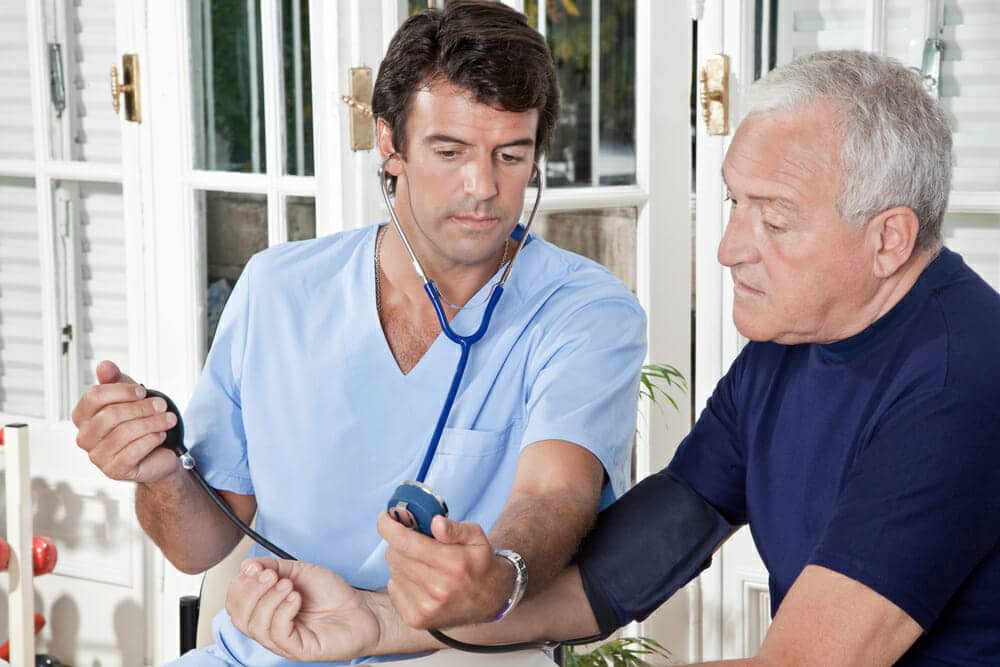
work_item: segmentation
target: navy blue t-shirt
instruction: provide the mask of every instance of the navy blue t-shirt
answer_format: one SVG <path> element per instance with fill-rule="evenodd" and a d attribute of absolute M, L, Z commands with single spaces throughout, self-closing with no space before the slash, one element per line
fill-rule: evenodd
<path fill-rule="evenodd" d="M 733 524 L 747 523 L 770 575 L 772 614 L 807 563 L 820 565 L 859 581 L 898 605 L 926 631 L 898 665 L 975 664 L 1000 665 L 1000 296 L 965 265 L 960 256 L 946 249 L 928 266 L 906 297 L 873 325 L 851 338 L 830 345 L 749 343 L 717 387 L 702 415 L 669 466 Z"/>

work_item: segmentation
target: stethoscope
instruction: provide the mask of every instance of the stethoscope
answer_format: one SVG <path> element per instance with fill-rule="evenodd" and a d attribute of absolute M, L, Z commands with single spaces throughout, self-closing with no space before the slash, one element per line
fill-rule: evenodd
<path fill-rule="evenodd" d="M 424 483 L 458 392 L 473 345 L 484 336 L 492 319 L 493 313 L 502 295 L 514 262 L 526 242 L 539 205 L 542 187 L 537 163 L 533 168 L 537 184 L 536 195 L 527 224 L 523 228 L 519 226 L 512 235 L 517 245 L 499 280 L 490 288 L 479 327 L 472 334 L 462 335 L 455 331 L 448 320 L 438 288 L 422 267 L 398 219 L 388 192 L 386 166 L 390 160 L 400 158 L 393 152 L 380 165 L 378 171 L 380 190 L 393 225 L 401 240 L 431 302 L 444 335 L 460 347 L 460 355 L 445 400 L 415 480 L 404 481 L 397 488 L 387 504 L 387 511 L 395 520 L 433 538 L 430 527 L 433 516 L 448 515 L 447 505 L 442 497 Z M 147 397 L 161 397 L 177 419 L 176 425 L 168 431 L 162 446 L 174 451 L 184 469 L 190 471 L 199 485 L 229 520 L 254 541 L 281 559 L 299 560 L 259 534 L 237 516 L 215 489 L 209 485 L 197 468 L 195 460 L 184 445 L 183 428 L 180 411 L 169 397 L 159 391 L 147 389 Z M 495 653 L 533 649 L 550 650 L 562 644 L 574 644 L 591 642 L 599 637 L 588 637 L 564 642 L 526 642 L 496 645 L 484 645 L 462 642 L 433 629 L 428 632 L 446 646 L 468 652 Z"/>
<path fill-rule="evenodd" d="M 443 334 L 460 347 L 460 355 L 443 405 L 416 478 L 401 483 L 387 504 L 387 511 L 394 519 L 431 537 L 430 523 L 435 515 L 448 515 L 446 502 L 424 483 L 458 392 L 473 345 L 482 338 L 489 326 L 494 311 L 504 291 L 504 286 L 510 275 L 514 262 L 525 244 L 539 204 L 542 190 L 540 179 L 527 225 L 515 231 L 516 247 L 499 280 L 490 288 L 479 327 L 472 334 L 460 335 L 454 330 L 445 313 L 440 293 L 434 281 L 430 279 L 416 255 L 400 223 L 388 191 L 386 166 L 391 160 L 400 158 L 395 152 L 384 159 L 378 170 L 381 195 L 390 216 L 391 222 L 400 238 L 416 272 L 423 282 L 424 289 L 434 309 Z M 534 174 L 538 175 L 538 167 L 533 165 Z"/>

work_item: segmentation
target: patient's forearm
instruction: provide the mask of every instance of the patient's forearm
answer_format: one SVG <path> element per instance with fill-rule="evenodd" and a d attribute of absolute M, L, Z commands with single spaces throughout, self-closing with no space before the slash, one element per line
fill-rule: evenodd
<path fill-rule="evenodd" d="M 597 624 L 585 595 L 577 567 L 571 567 L 564 570 L 543 592 L 524 600 L 503 621 L 446 629 L 448 635 L 463 642 L 481 644 L 502 644 L 528 641 L 567 640 L 595 635 L 598 631 Z M 369 594 L 369 601 L 378 616 L 381 628 L 380 639 L 374 654 L 409 653 L 444 648 L 428 632 L 410 628 L 402 623 L 385 594 Z"/>

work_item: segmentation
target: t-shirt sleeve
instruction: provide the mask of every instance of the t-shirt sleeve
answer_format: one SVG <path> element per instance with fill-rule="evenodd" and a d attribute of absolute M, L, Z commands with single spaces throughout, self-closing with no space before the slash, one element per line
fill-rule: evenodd
<path fill-rule="evenodd" d="M 223 311 L 211 348 L 189 404 L 184 415 L 185 441 L 206 481 L 215 488 L 251 495 L 254 491 L 250 476 L 246 451 L 246 442 L 241 405 L 241 387 L 243 360 L 250 314 L 250 286 L 254 261 L 250 260 L 233 289 Z"/>
<path fill-rule="evenodd" d="M 538 370 L 532 374 L 527 390 L 525 431 L 522 440 L 522 448 L 539 441 L 555 439 L 568 441 L 588 449 L 600 460 L 606 470 L 614 497 L 620 496 L 629 487 L 630 455 L 636 420 L 640 370 L 646 351 L 646 319 L 641 308 L 630 294 L 592 301 L 560 318 L 559 328 L 549 328 L 537 354 Z M 604 506 L 613 499 L 607 492 L 603 500 Z"/>
<path fill-rule="evenodd" d="M 670 471 L 685 481 L 703 498 L 723 515 L 730 524 L 737 526 L 747 523 L 746 495 L 746 465 L 745 444 L 741 439 L 738 424 L 737 399 L 738 383 L 747 352 L 746 348 L 724 377 L 720 381 L 688 436 L 684 438 L 668 467 Z"/>
<path fill-rule="evenodd" d="M 839 504 L 809 562 L 834 570 L 866 585 L 899 606 L 926 630 L 931 626 L 965 579 L 1000 541 L 1000 415 L 977 400 L 949 389 L 913 396 L 894 408 L 877 428 L 868 444 L 857 454 L 844 480 Z"/>

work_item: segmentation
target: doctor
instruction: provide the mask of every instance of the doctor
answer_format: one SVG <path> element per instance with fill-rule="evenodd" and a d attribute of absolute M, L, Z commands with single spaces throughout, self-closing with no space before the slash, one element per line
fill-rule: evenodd
<path fill-rule="evenodd" d="M 458 359 L 459 348 L 441 335 L 441 328 L 400 238 L 391 225 L 378 224 L 320 239 L 270 248 L 251 259 L 230 297 L 199 382 L 185 414 L 186 442 L 206 478 L 245 521 L 255 514 L 259 533 L 303 560 L 321 564 L 360 589 L 383 589 L 390 578 L 375 520 L 399 482 L 415 477 Z M 628 289 L 597 264 L 531 237 L 521 252 L 486 335 L 474 347 L 459 394 L 426 481 L 447 500 L 453 518 L 481 525 L 488 532 L 475 542 L 447 528 L 434 532 L 443 549 L 430 564 L 422 590 L 389 590 L 403 601 L 421 600 L 427 624 L 439 627 L 493 620 L 552 578 L 567 562 L 601 508 L 627 487 L 640 367 L 645 352 L 645 315 Z M 521 14 L 499 3 L 457 0 L 407 19 L 390 44 L 376 81 L 373 100 L 379 151 L 394 182 L 394 210 L 425 270 L 439 287 L 451 325 L 460 333 L 475 331 L 481 321 L 484 299 L 513 254 L 513 234 L 537 160 L 548 149 L 558 109 L 556 74 L 545 42 Z M 97 367 L 100 384 L 88 390 L 74 410 L 79 445 L 108 477 L 135 481 L 138 519 L 169 560 L 184 572 L 201 572 L 221 560 L 241 538 L 167 451 L 157 448 L 172 421 L 159 398 L 145 398 L 144 389 L 108 361 Z M 214 622 L 216 645 L 180 658 L 179 665 L 284 665 L 290 662 L 242 634 L 224 611 Z M 516 560 L 527 566 L 527 580 L 517 576 Z"/>

